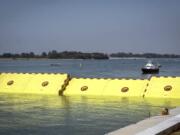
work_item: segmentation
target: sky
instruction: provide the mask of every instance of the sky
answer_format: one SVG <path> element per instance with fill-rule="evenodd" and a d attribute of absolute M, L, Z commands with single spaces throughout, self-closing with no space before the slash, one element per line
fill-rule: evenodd
<path fill-rule="evenodd" d="M 44 51 L 47 52 L 51 50 L 64 51 L 102 52 L 107 53 L 123 52 L 144 53 L 150 52 L 157 53 L 180 54 L 180 0 L 0 0 L 0 54 L 7 52 L 15 53 L 30 52 L 32 51 L 38 54 Z"/>

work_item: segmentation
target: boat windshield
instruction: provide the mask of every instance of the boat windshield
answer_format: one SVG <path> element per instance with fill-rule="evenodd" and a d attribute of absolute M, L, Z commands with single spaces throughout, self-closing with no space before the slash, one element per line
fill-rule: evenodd
<path fill-rule="evenodd" d="M 153 69 L 158 67 L 152 63 L 154 62 L 151 61 L 148 61 L 148 62 L 145 66 L 145 68 L 150 69 L 152 68 Z"/>
<path fill-rule="evenodd" d="M 147 62 L 146 67 L 153 67 L 154 66 L 153 63 L 148 63 Z"/>

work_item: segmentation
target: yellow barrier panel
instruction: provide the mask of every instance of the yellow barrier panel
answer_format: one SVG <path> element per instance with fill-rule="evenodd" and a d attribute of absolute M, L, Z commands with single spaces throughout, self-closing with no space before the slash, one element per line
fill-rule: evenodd
<path fill-rule="evenodd" d="M 167 98 L 180 98 L 180 77 L 152 77 L 149 83 L 149 87 L 148 85 L 147 90 L 145 94 L 145 97 L 150 97 Z"/>
<path fill-rule="evenodd" d="M 102 92 L 104 88 L 110 80 L 108 79 L 98 79 L 82 78 L 72 78 L 71 81 L 70 80 L 68 87 L 67 85 L 65 92 L 64 90 L 64 95 L 102 95 Z"/>
<path fill-rule="evenodd" d="M 0 84 L 2 82 L 4 77 L 3 73 L 0 73 Z"/>
<path fill-rule="evenodd" d="M 24 93 L 25 91 L 26 86 L 29 81 L 34 74 L 30 74 L 16 73 L 2 73 L 0 77 L 1 78 L 0 81 L 0 92 L 11 93 Z"/>
<path fill-rule="evenodd" d="M 103 95 L 115 96 L 130 97 L 142 97 L 143 95 L 143 93 L 147 86 L 148 80 L 142 80 L 136 79 L 138 80 L 128 79 L 116 79 L 112 80 L 108 83 L 103 92 Z"/>
<path fill-rule="evenodd" d="M 26 93 L 45 94 L 59 94 L 59 90 L 61 90 L 64 85 L 65 80 L 69 77 L 68 76 L 67 74 L 38 74 L 32 73 L 34 74 L 12 73 L 2 73 L 0 77 L 0 92 L 11 93 Z"/>
<path fill-rule="evenodd" d="M 69 77 L 68 76 L 67 74 L 36 74 L 31 80 L 28 84 L 26 90 L 29 94 L 30 91 L 30 93 L 43 94 L 54 94 L 58 95 L 60 90 L 61 90 L 65 80 Z"/>

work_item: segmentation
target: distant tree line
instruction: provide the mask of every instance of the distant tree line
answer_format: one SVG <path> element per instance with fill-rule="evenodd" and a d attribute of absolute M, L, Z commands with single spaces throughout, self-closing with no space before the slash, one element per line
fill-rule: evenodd
<path fill-rule="evenodd" d="M 122 52 L 114 53 L 108 55 L 108 54 L 96 52 L 92 53 L 88 53 L 73 51 L 68 51 L 58 52 L 55 50 L 53 50 L 48 52 L 43 52 L 40 54 L 36 54 L 33 52 L 17 54 L 9 53 L 2 53 L 4 54 L 0 55 L 0 58 L 10 58 L 14 59 L 19 58 L 40 58 L 57 59 L 109 59 L 109 57 L 115 57 L 122 58 L 129 57 L 146 58 L 180 58 L 180 55 L 172 54 L 164 54 L 148 53 L 138 54 L 130 53 L 126 53 Z"/>
<path fill-rule="evenodd" d="M 109 58 L 107 54 L 95 52 L 96 53 L 87 53 L 72 51 L 57 52 L 56 50 L 52 50 L 52 51 L 47 52 L 49 53 L 43 52 L 39 55 L 35 54 L 34 52 L 26 53 L 17 54 L 7 53 L 2 53 L 4 54 L 0 55 L 0 58 L 14 58 L 12 59 L 21 58 L 40 58 L 57 59 L 109 59 Z"/>
<path fill-rule="evenodd" d="M 180 58 L 180 55 L 174 54 L 164 54 L 150 53 L 137 54 L 131 53 L 117 52 L 119 53 L 114 53 L 110 54 L 110 57 L 120 57 L 121 58 L 126 57 L 130 57 L 145 58 Z"/>

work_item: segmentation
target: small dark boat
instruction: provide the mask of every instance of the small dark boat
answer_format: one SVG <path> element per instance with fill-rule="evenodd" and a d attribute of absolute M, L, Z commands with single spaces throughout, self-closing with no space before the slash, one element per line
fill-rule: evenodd
<path fill-rule="evenodd" d="M 55 64 L 50 64 L 50 66 L 58 67 L 62 65 L 59 63 L 53 63 Z"/>
<path fill-rule="evenodd" d="M 152 74 L 159 73 L 159 66 L 158 65 L 154 65 L 150 60 L 141 70 L 142 70 L 143 74 Z"/>

